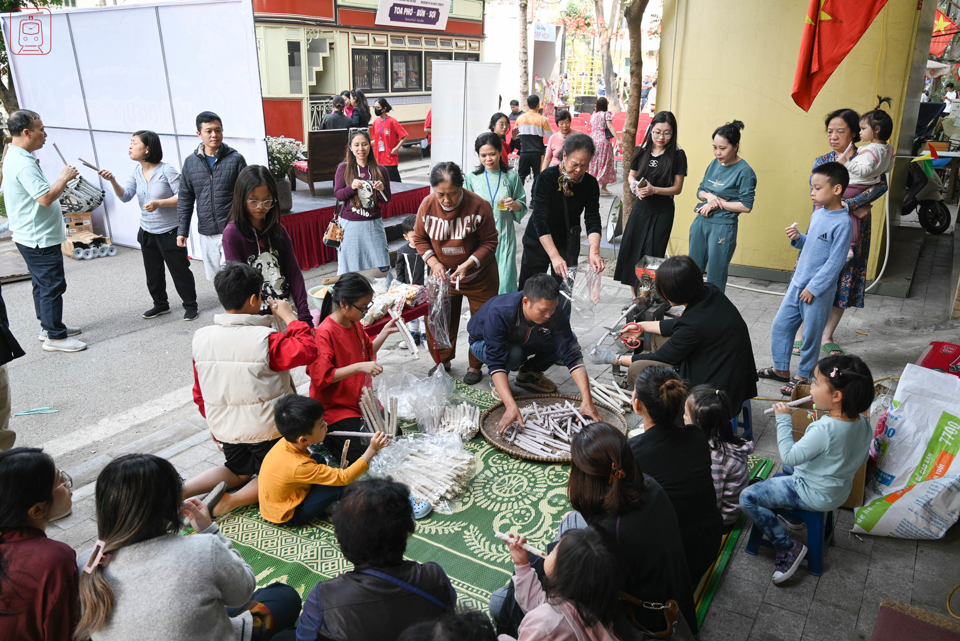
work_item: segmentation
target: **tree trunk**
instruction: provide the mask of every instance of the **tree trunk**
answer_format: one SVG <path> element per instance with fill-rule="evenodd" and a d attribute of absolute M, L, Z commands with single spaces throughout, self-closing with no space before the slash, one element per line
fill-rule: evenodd
<path fill-rule="evenodd" d="M 0 99 L 6 112 L 8 115 L 20 109 L 16 92 L 12 81 L 9 77 L 6 83 L 0 81 Z"/>
<path fill-rule="evenodd" d="M 528 4 L 527 0 L 519 0 L 519 7 L 520 19 L 519 24 L 520 28 L 519 41 L 520 73 L 521 104 L 525 104 L 525 98 L 530 95 L 529 84 L 528 55 Z"/>
<path fill-rule="evenodd" d="M 614 69 L 611 48 L 613 33 L 612 26 L 617 24 L 616 15 L 622 3 L 618 1 L 614 2 L 611 8 L 611 15 L 610 20 L 605 19 L 603 12 L 603 0 L 594 0 L 595 19 L 599 38 L 599 48 L 601 55 L 602 72 L 606 89 L 606 95 L 610 112 L 620 111 L 619 88 L 620 79 L 614 79 Z"/>
<path fill-rule="evenodd" d="M 626 8 L 624 14 L 626 20 L 630 42 L 630 87 L 626 121 L 624 127 L 622 144 L 623 166 L 623 203 L 622 216 L 625 224 L 633 205 L 634 195 L 630 190 L 629 179 L 630 165 L 633 157 L 638 124 L 642 86 L 642 19 L 649 0 L 634 0 Z"/>

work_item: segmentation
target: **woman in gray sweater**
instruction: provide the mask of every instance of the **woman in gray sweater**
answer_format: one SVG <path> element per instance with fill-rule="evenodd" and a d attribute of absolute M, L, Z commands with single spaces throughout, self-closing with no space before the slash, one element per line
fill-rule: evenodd
<path fill-rule="evenodd" d="M 181 502 L 182 480 L 173 465 L 158 456 L 135 454 L 117 458 L 103 469 L 96 482 L 96 508 L 99 539 L 89 555 L 81 555 L 80 595 L 82 614 L 75 638 L 91 638 L 97 641 L 195 639 L 257 641 L 269 639 L 277 630 L 292 627 L 300 611 L 301 602 L 296 590 L 280 582 L 255 591 L 256 581 L 251 569 L 212 522 L 206 505 L 196 498 Z M 179 537 L 180 519 L 184 513 L 198 534 Z"/>

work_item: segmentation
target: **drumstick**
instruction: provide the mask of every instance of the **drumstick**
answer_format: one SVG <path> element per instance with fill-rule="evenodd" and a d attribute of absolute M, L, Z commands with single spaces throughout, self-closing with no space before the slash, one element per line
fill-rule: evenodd
<path fill-rule="evenodd" d="M 99 172 L 100 171 L 97 167 L 81 158 L 78 158 L 81 163 L 87 167 L 94 170 L 95 171 Z"/>
<path fill-rule="evenodd" d="M 51 144 L 60 158 L 64 165 L 68 165 L 68 164 L 64 156 L 60 151 L 56 143 Z"/>
<path fill-rule="evenodd" d="M 808 395 L 808 396 L 786 403 L 790 407 L 795 407 L 802 404 L 812 400 L 812 395 Z M 774 408 L 770 408 L 764 410 L 764 414 L 770 414 L 774 412 Z"/>
<path fill-rule="evenodd" d="M 529 544 L 525 543 L 521 545 L 524 550 L 534 555 L 544 559 L 547 557 L 547 553 Z M 513 534 L 506 534 L 495 531 L 495 537 L 508 543 L 512 543 L 515 539 L 520 538 Z"/>

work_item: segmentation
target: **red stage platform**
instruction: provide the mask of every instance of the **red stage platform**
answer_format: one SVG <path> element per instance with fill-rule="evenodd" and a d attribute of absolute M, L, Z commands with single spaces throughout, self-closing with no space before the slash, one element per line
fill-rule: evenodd
<path fill-rule="evenodd" d="M 333 196 L 332 182 L 317 183 L 317 191 L 329 192 L 329 196 L 310 197 L 308 192 L 293 192 L 293 212 L 281 216 L 281 223 L 290 235 L 297 260 L 301 270 L 308 270 L 337 259 L 336 251 L 322 243 L 322 237 L 335 212 L 336 201 Z M 416 213 L 422 200 L 430 193 L 430 186 L 411 183 L 391 183 L 392 198 L 383 208 L 382 218 L 387 218 Z"/>

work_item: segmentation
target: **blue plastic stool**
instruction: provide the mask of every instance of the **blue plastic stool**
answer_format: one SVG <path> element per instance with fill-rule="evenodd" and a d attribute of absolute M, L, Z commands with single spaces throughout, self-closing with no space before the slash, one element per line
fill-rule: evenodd
<path fill-rule="evenodd" d="M 739 426 L 743 431 L 743 437 L 748 440 L 753 440 L 752 427 L 752 416 L 751 399 L 747 399 L 743 403 L 740 414 L 731 419 L 732 430 L 735 435 Z"/>
<path fill-rule="evenodd" d="M 779 509 L 774 512 L 795 520 L 803 520 L 807 530 L 807 542 L 808 552 L 806 557 L 809 575 L 822 576 L 822 564 L 827 546 L 832 545 L 834 536 L 834 511 L 819 512 L 800 510 Z M 750 535 L 745 550 L 748 554 L 757 555 L 760 545 L 773 546 L 763 536 L 762 530 L 754 524 L 751 529 Z"/>

